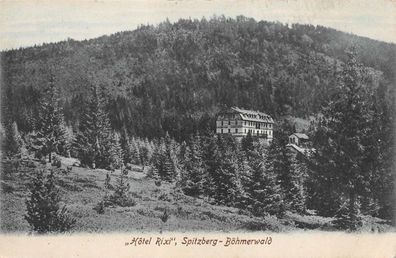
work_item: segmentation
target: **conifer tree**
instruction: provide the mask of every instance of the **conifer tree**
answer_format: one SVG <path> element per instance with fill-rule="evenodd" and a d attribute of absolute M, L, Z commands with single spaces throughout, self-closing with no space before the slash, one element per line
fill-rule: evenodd
<path fill-rule="evenodd" d="M 234 149 L 236 145 L 232 136 L 225 137 L 219 136 L 217 141 L 219 148 L 219 156 L 217 161 L 216 159 L 218 165 L 212 176 L 212 178 L 215 190 L 214 193 L 214 197 L 217 203 L 222 204 L 230 205 L 232 206 L 238 204 L 240 200 L 242 187 L 240 180 L 239 171 L 237 161 L 236 153 Z"/>
<path fill-rule="evenodd" d="M 139 165 L 141 164 L 139 144 L 138 145 L 137 138 L 136 140 L 133 136 L 130 142 L 131 158 L 132 163 Z"/>
<path fill-rule="evenodd" d="M 91 89 L 91 97 L 89 102 L 82 113 L 74 147 L 82 164 L 91 167 L 107 169 L 115 164 L 112 164 L 114 151 L 113 149 L 115 141 L 111 128 L 108 116 L 104 109 L 104 98 L 95 85 Z"/>
<path fill-rule="evenodd" d="M 148 165 L 151 159 L 153 152 L 152 146 L 151 145 L 147 138 L 145 138 L 140 150 L 140 154 L 143 165 Z"/>
<path fill-rule="evenodd" d="M 252 151 L 250 151 L 248 155 L 244 152 L 245 151 L 239 150 L 237 153 L 237 158 L 238 172 L 242 189 L 239 204 L 238 206 L 241 208 L 245 208 L 249 206 L 250 201 L 249 200 L 249 194 L 247 191 L 251 182 L 252 170 L 250 162 L 252 156 L 256 150 L 255 149 Z M 249 155 L 249 159 L 247 158 Z"/>
<path fill-rule="evenodd" d="M 130 139 L 125 128 L 122 131 L 120 139 L 120 144 L 122 151 L 123 162 L 126 164 L 126 163 L 130 163 L 132 162 L 131 155 L 130 143 Z"/>
<path fill-rule="evenodd" d="M 185 155 L 185 160 L 183 160 L 183 165 L 184 163 L 183 169 L 184 175 L 182 179 L 183 183 L 182 188 L 184 192 L 188 195 L 196 197 L 203 194 L 203 187 L 205 172 L 203 163 L 202 158 L 202 153 L 199 136 L 195 136 L 190 139 L 190 144 L 186 148 Z"/>
<path fill-rule="evenodd" d="M 278 184 L 276 176 L 272 168 L 272 163 L 265 159 L 263 155 L 256 151 L 254 151 L 251 158 L 250 163 L 252 173 L 248 187 L 249 201 L 250 205 L 249 206 L 253 214 L 257 216 L 263 216 L 267 214 L 281 216 L 285 210 L 285 205 L 282 196 L 282 191 L 280 185 Z"/>
<path fill-rule="evenodd" d="M 204 188 L 203 190 L 205 195 L 209 197 L 214 197 L 216 191 L 214 181 L 215 176 L 216 172 L 219 167 L 220 163 L 220 157 L 217 142 L 217 137 L 212 135 L 207 136 L 209 137 L 204 137 L 202 147 L 202 154 L 204 167 L 207 175 L 204 179 Z"/>
<path fill-rule="evenodd" d="M 157 180 L 161 178 L 160 175 L 160 171 L 164 170 L 163 169 L 163 162 L 165 150 L 165 144 L 163 138 L 160 138 L 162 139 L 156 141 L 154 145 L 154 150 L 153 155 L 151 161 L 152 166 L 151 177 L 152 177 Z"/>
<path fill-rule="evenodd" d="M 153 162 L 152 160 L 154 171 L 158 172 L 158 177 L 166 181 L 171 182 L 177 179 L 176 157 L 176 153 L 174 149 L 174 143 L 171 139 L 167 133 L 166 138 L 161 138 L 155 149 L 153 156 Z"/>
<path fill-rule="evenodd" d="M 291 155 L 292 172 L 291 177 L 293 185 L 292 191 L 293 195 L 290 204 L 290 208 L 294 211 L 300 213 L 305 213 L 307 206 L 307 180 L 309 175 L 309 171 L 306 159 L 306 157 L 300 157 L 301 153 L 296 155 Z"/>
<path fill-rule="evenodd" d="M 254 150 L 254 143 L 253 138 L 250 131 L 249 131 L 246 137 L 243 138 L 241 142 L 242 148 L 242 150 L 249 154 L 249 151 L 250 152 Z"/>
<path fill-rule="evenodd" d="M 363 161 L 367 147 L 364 143 L 368 132 L 371 113 L 368 104 L 366 90 L 364 86 L 363 73 L 361 66 L 357 63 L 355 55 L 353 52 L 348 52 L 348 60 L 343 66 L 342 72 L 339 76 L 339 80 L 337 92 L 332 96 L 331 100 L 323 110 L 323 117 L 320 123 L 317 133 L 317 138 L 322 139 L 320 144 L 316 144 L 317 178 L 322 187 L 330 187 L 330 191 L 339 195 L 339 205 L 337 208 L 337 213 L 339 225 L 345 229 L 356 230 L 360 223 L 359 209 L 360 205 L 360 198 L 364 191 L 365 184 L 364 175 Z"/>
<path fill-rule="evenodd" d="M 123 163 L 123 152 L 121 146 L 120 140 L 120 136 L 117 132 L 112 132 L 110 141 L 111 142 L 106 145 L 109 149 L 108 150 L 110 160 L 108 162 L 110 167 L 113 167 L 114 169 L 118 168 L 117 169 L 121 167 Z"/>
<path fill-rule="evenodd" d="M 34 141 L 33 150 L 37 152 L 42 155 L 48 155 L 49 162 L 53 161 L 52 160 L 52 152 L 60 153 L 61 148 L 66 146 L 66 134 L 62 109 L 59 102 L 59 94 L 56 88 L 52 77 L 48 86 L 45 90 L 44 90 L 39 113 L 39 118 L 36 122 L 36 127 L 37 131 L 34 137 Z"/>
<path fill-rule="evenodd" d="M 393 214 L 392 209 L 394 204 L 392 199 L 394 195 L 392 191 L 394 187 L 394 164 L 393 160 L 395 156 L 394 140 L 395 140 L 393 131 L 394 129 L 393 123 L 394 116 L 391 115 L 391 109 L 395 110 L 395 100 L 394 94 L 386 89 L 382 83 L 371 96 L 371 109 L 373 113 L 365 143 L 366 149 L 363 163 L 365 190 L 364 195 L 361 200 L 361 209 L 362 213 L 387 219 L 391 219 Z M 387 95 L 392 96 L 389 103 L 386 102 Z"/>
<path fill-rule="evenodd" d="M 297 190 L 295 185 L 293 181 L 293 169 L 291 159 L 292 158 L 285 145 L 282 145 L 280 140 L 275 137 L 272 143 L 268 150 L 267 163 L 267 171 L 276 175 L 277 182 L 280 186 L 282 191 L 282 197 L 287 210 L 289 209 L 294 198 L 299 198 L 295 196 Z"/>
<path fill-rule="evenodd" d="M 165 149 L 163 160 L 163 169 L 161 172 L 161 177 L 167 181 L 173 181 L 179 178 L 177 167 L 178 165 L 177 154 L 176 145 L 175 141 L 171 139 L 168 133 L 167 133 L 164 139 Z"/>
<path fill-rule="evenodd" d="M 55 177 L 52 170 L 48 175 L 44 175 L 44 171 L 40 171 L 33 179 L 30 189 L 30 196 L 28 200 L 26 200 L 27 212 L 25 218 L 33 230 L 39 233 L 58 232 L 63 232 L 71 229 L 76 221 L 75 219 L 70 216 L 65 206 L 61 207 L 60 205 L 61 197 L 55 183 Z"/>
<path fill-rule="evenodd" d="M 23 143 L 21 136 L 20 136 L 16 122 L 9 123 L 11 122 L 7 121 L 5 127 L 5 136 L 3 144 L 3 149 L 6 156 L 10 158 L 16 155 L 21 153 L 21 150 Z"/>

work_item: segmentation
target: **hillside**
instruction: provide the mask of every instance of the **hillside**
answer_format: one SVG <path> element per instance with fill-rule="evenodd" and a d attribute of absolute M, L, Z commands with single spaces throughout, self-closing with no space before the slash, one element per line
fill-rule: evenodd
<path fill-rule="evenodd" d="M 135 166 L 134 170 L 127 175 L 127 182 L 131 185 L 130 195 L 136 203 L 131 207 L 121 207 L 115 206 L 106 208 L 104 214 L 98 214 L 94 208 L 103 198 L 106 193 L 104 182 L 106 174 L 111 172 L 101 169 L 93 170 L 74 166 L 71 173 L 63 174 L 60 169 L 56 169 L 57 184 L 61 192 L 62 202 L 77 220 L 72 232 L 155 232 L 174 231 L 183 232 L 196 231 L 229 232 L 266 231 L 280 232 L 300 230 L 324 230 L 333 231 L 332 218 L 327 218 L 311 215 L 301 215 L 288 213 L 281 219 L 269 216 L 263 218 L 256 217 L 246 211 L 231 207 L 212 205 L 205 199 L 186 196 L 181 191 L 177 191 L 173 184 L 164 183 L 160 186 L 156 186 L 151 178 L 147 178 L 141 167 Z M 16 232 L 25 233 L 30 231 L 30 227 L 24 218 L 26 211 L 25 201 L 29 194 L 27 190 L 35 170 L 45 168 L 38 162 L 25 160 L 16 172 L 9 161 L 3 161 L 3 171 L 1 181 L 1 212 L 0 216 L 2 232 Z M 362 231 L 388 231 L 393 229 L 382 220 L 366 217 Z M 160 219 L 166 208 L 170 215 L 168 220 L 164 222 Z M 113 185 L 119 175 L 119 171 L 115 171 L 111 176 Z M 61 166 L 65 168 L 65 163 Z"/>
<path fill-rule="evenodd" d="M 212 130 L 216 113 L 223 107 L 238 106 L 267 112 L 276 118 L 286 115 L 305 118 L 318 112 L 337 85 L 336 77 L 341 63 L 345 60 L 345 49 L 355 45 L 358 58 L 367 68 L 367 87 L 379 88 L 386 93 L 394 89 L 396 65 L 396 46 L 319 26 L 293 24 L 289 25 L 255 20 L 241 16 L 234 19 L 222 17 L 198 20 L 180 20 L 172 25 L 168 20 L 156 26 L 143 26 L 133 31 L 122 32 L 90 40 L 78 41 L 72 40 L 1 52 L 2 76 L 2 104 L 15 120 L 23 133 L 33 130 L 42 91 L 52 77 L 62 96 L 61 100 L 67 124 L 76 129 L 79 123 L 81 110 L 89 95 L 90 85 L 103 87 L 107 99 L 106 108 L 110 115 L 112 127 L 117 130 L 127 130 L 130 135 L 153 138 L 164 136 L 166 131 L 178 141 L 187 139 L 193 132 Z M 383 94 L 388 97 L 393 94 Z"/>

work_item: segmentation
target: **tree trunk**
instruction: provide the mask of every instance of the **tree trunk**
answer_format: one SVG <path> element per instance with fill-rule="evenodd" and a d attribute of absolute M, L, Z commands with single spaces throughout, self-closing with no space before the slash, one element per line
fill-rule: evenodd
<path fill-rule="evenodd" d="M 52 164 L 52 156 L 50 151 L 49 156 L 49 163 Z"/>

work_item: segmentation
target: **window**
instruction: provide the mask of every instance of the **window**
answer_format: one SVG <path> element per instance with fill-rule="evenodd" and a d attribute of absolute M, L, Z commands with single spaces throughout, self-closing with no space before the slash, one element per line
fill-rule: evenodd
<path fill-rule="evenodd" d="M 221 121 L 221 126 L 223 126 L 223 121 Z"/>
<path fill-rule="evenodd" d="M 230 121 L 228 121 L 228 125 L 230 125 Z"/>
<path fill-rule="evenodd" d="M 235 129 L 235 133 L 238 133 L 238 129 Z"/>
<path fill-rule="evenodd" d="M 228 129 L 228 133 L 231 133 L 231 129 Z"/>
<path fill-rule="evenodd" d="M 223 129 L 221 129 L 221 133 L 223 133 Z"/>

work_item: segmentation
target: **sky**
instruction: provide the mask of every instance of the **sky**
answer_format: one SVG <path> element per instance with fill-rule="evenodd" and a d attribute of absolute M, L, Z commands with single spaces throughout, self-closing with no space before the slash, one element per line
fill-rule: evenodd
<path fill-rule="evenodd" d="M 71 38 L 77 40 L 93 38 L 106 34 L 111 34 L 119 31 L 132 30 L 142 24 L 149 24 L 156 25 L 167 18 L 171 21 L 176 21 L 180 18 L 209 18 L 215 15 L 224 15 L 228 17 L 235 17 L 241 15 L 259 20 L 276 21 L 289 24 L 297 23 L 321 25 L 383 41 L 396 43 L 396 0 L 128 0 L 54 0 L 50 1 L 36 0 L 0 0 L 0 46 L 1 50 L 37 45 L 44 43 L 55 42 Z"/>

